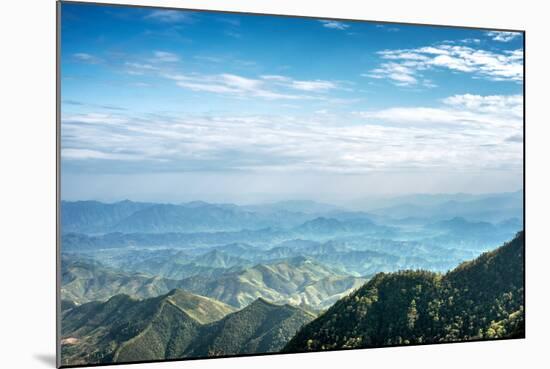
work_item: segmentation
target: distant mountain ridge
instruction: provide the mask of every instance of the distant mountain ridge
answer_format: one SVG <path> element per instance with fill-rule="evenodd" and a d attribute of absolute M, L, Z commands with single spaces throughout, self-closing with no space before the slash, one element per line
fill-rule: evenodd
<path fill-rule="evenodd" d="M 367 235 L 383 237 L 389 237 L 395 233 L 395 229 L 385 226 L 380 226 L 367 219 L 358 219 L 340 220 L 332 218 L 317 217 L 286 229 L 267 227 L 268 228 L 243 229 L 236 231 L 186 232 L 117 232 L 98 235 L 89 235 L 78 233 L 66 233 L 62 235 L 63 246 L 67 251 L 100 248 L 119 248 L 133 246 L 142 246 L 149 247 L 153 246 L 194 247 L 201 245 L 210 245 L 236 243 L 250 243 L 267 245 L 299 238 L 311 238 L 315 240 L 329 240 L 334 237 L 349 235 Z"/>
<path fill-rule="evenodd" d="M 144 231 L 148 233 L 183 232 L 219 231 L 238 230 L 249 228 L 262 228 L 268 225 L 256 217 L 253 213 L 241 210 L 237 207 L 223 206 L 207 204 L 196 204 L 189 206 L 185 204 L 181 205 L 165 204 L 155 204 L 140 210 L 123 219 L 118 223 L 112 226 L 111 231 L 117 232 L 130 233 Z"/>
<path fill-rule="evenodd" d="M 142 210 L 152 205 L 152 203 L 133 202 L 128 200 L 122 201 L 110 204 L 97 201 L 61 201 L 61 231 L 64 233 L 76 232 L 87 233 L 102 233 L 114 225 L 138 211 Z"/>
<path fill-rule="evenodd" d="M 341 211 L 342 208 L 330 204 L 320 203 L 309 200 L 289 200 L 272 203 L 269 203 L 257 205 L 250 205 L 243 207 L 254 212 L 264 212 L 283 211 L 308 214 L 322 214 Z"/>
<path fill-rule="evenodd" d="M 308 234 L 312 235 L 325 234 L 332 234 L 349 232 L 350 233 L 365 233 L 374 229 L 378 230 L 376 224 L 369 219 L 365 218 L 361 219 L 339 220 L 334 218 L 326 217 L 318 217 L 309 221 L 308 221 L 293 229 L 293 231 L 299 234 Z"/>
<path fill-rule="evenodd" d="M 474 194 L 461 192 L 457 193 L 416 193 L 392 196 L 380 196 L 376 198 L 368 198 L 359 199 L 354 202 L 356 208 L 368 209 L 367 211 L 386 208 L 401 204 L 405 204 L 427 206 L 438 206 L 444 203 L 455 202 L 466 202 L 482 200 L 487 198 L 502 197 L 513 197 L 518 195 L 523 195 L 523 188 L 516 191 Z"/>
<path fill-rule="evenodd" d="M 104 233 L 173 233 L 230 232 L 268 228 L 290 229 L 316 219 L 328 227 L 338 227 L 337 221 L 346 222 L 349 231 L 351 220 L 362 221 L 361 225 L 366 227 L 371 220 L 381 221 L 385 219 L 428 218 L 439 220 L 449 219 L 453 217 L 464 217 L 470 220 L 498 222 L 506 219 L 523 217 L 523 191 L 481 195 L 459 194 L 410 195 L 377 202 L 381 207 L 376 207 L 368 213 L 357 211 L 350 211 L 340 207 L 307 200 L 286 201 L 268 204 L 239 206 L 234 204 L 213 204 L 201 201 L 178 204 L 135 202 L 127 200 L 114 203 L 104 203 L 96 201 L 61 201 L 61 228 L 63 233 L 99 234 Z"/>
<path fill-rule="evenodd" d="M 213 204 L 201 201 L 178 204 L 150 203 L 133 202 L 127 200 L 110 204 L 96 201 L 61 201 L 62 233 L 80 233 L 89 234 L 122 232 L 129 233 L 211 232 L 250 230 L 272 227 L 281 227 L 286 228 L 296 226 L 315 217 L 318 212 L 334 211 L 339 209 L 330 205 L 317 203 L 310 201 L 278 203 L 254 206 L 240 206 L 232 204 Z"/>
<path fill-rule="evenodd" d="M 424 195 L 424 201 L 419 201 L 413 195 L 406 197 L 402 197 L 400 201 L 388 202 L 385 207 L 369 210 L 372 214 L 398 219 L 411 217 L 424 218 L 429 218 L 442 220 L 454 217 L 462 217 L 477 221 L 485 221 L 496 222 L 511 218 L 516 218 L 523 219 L 523 191 L 518 191 L 514 192 L 480 195 L 443 196 L 440 196 L 440 202 L 433 199 L 438 195 Z"/>

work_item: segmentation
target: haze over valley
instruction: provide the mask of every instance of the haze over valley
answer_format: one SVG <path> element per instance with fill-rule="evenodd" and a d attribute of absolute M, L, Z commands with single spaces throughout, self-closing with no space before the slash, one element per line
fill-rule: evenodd
<path fill-rule="evenodd" d="M 63 310 L 63 351 L 66 363 L 153 360 L 165 358 L 222 355 L 280 351 L 301 327 L 323 313 L 337 302 L 360 288 L 381 272 L 388 273 L 406 270 L 421 270 L 444 273 L 510 240 L 523 228 L 523 192 L 480 195 L 413 195 L 389 199 L 380 207 L 367 211 L 350 210 L 334 205 L 303 200 L 243 206 L 196 201 L 180 204 L 132 202 L 128 200 L 112 203 L 92 201 L 62 201 L 62 280 L 61 295 Z M 243 328 L 228 329 L 224 322 L 237 322 L 260 319 L 256 333 L 237 344 L 232 341 Z M 150 340 L 157 340 L 167 334 L 179 334 L 177 341 L 163 341 L 164 350 L 153 352 L 146 348 Z M 118 333 L 120 323 L 132 321 L 131 314 L 141 314 L 143 321 L 126 333 Z M 101 323 L 80 325 L 88 319 Z M 161 328 L 155 319 L 166 319 Z M 180 310 L 187 317 L 182 322 Z M 128 340 L 136 334 L 141 338 Z M 116 344 L 110 341 L 116 335 Z"/>

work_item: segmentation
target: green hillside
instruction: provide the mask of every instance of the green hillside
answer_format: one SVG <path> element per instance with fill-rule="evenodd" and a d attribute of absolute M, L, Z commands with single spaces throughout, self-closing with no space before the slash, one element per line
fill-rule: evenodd
<path fill-rule="evenodd" d="M 64 300 L 80 304 L 92 301 L 105 301 L 116 294 L 124 294 L 138 298 L 148 298 L 162 295 L 175 288 L 183 289 L 203 296 L 207 296 L 239 308 L 243 308 L 258 298 L 281 304 L 289 303 L 295 305 L 317 310 L 326 308 L 336 301 L 364 283 L 366 279 L 340 274 L 322 264 L 303 257 L 297 257 L 264 264 L 260 264 L 234 272 L 229 268 L 225 274 L 197 276 L 180 280 L 169 279 L 142 273 L 131 273 L 118 270 L 90 260 L 76 260 L 66 257 L 62 265 L 62 280 L 61 295 Z M 219 251 L 210 255 L 220 255 Z"/>
<path fill-rule="evenodd" d="M 240 311 L 228 315 L 223 319 L 208 326 L 202 331 L 192 349 L 185 355 L 192 357 L 216 356 L 276 352 L 281 350 L 285 345 L 303 325 L 314 319 L 315 315 L 298 308 L 287 305 L 275 305 L 262 299 L 258 299 Z"/>
<path fill-rule="evenodd" d="M 62 356 L 64 365 L 74 365 L 92 363 L 105 363 L 117 361 L 153 360 L 174 357 L 184 350 L 194 340 L 202 326 L 217 320 L 234 311 L 232 307 L 217 301 L 178 290 L 173 290 L 168 294 L 145 300 L 136 300 L 126 295 L 117 295 L 105 302 L 92 302 L 65 311 L 62 318 Z"/>
<path fill-rule="evenodd" d="M 521 231 L 514 239 L 494 251 L 485 253 L 476 259 L 462 264 L 449 273 L 443 275 L 424 271 L 404 271 L 390 274 L 380 273 L 354 293 L 340 300 L 321 316 L 304 327 L 286 346 L 283 351 L 294 352 L 349 348 L 374 347 L 397 344 L 411 344 L 449 342 L 524 336 L 523 265 L 524 235 Z"/>
<path fill-rule="evenodd" d="M 96 262 L 86 261 L 81 260 L 75 261 L 70 261 L 66 258 L 62 264 L 62 278 L 61 295 L 62 299 L 80 304 L 92 301 L 105 301 L 112 297 L 119 294 L 124 294 L 139 298 L 146 298 L 158 296 L 166 293 L 177 286 L 177 281 L 149 275 L 141 273 L 127 273 L 106 267 Z"/>
<path fill-rule="evenodd" d="M 92 302 L 79 306 L 69 307 L 64 311 L 62 319 L 62 351 L 63 365 L 81 365 L 85 364 L 140 361 L 253 353 L 274 352 L 280 351 L 301 327 L 315 318 L 313 314 L 289 305 L 277 305 L 259 299 L 240 311 L 234 312 L 234 308 L 218 301 L 179 290 L 173 290 L 168 294 L 144 300 L 136 300 L 126 295 L 117 295 L 105 302 Z"/>
<path fill-rule="evenodd" d="M 326 308 L 339 298 L 345 295 L 365 282 L 365 279 L 342 275 L 327 266 L 304 257 L 297 257 L 266 264 L 260 264 L 242 271 L 231 273 L 215 278 L 194 277 L 182 280 L 179 284 L 180 288 L 219 300 L 236 307 L 241 308 L 260 298 L 277 303 L 290 303 L 294 305 L 306 305 L 316 309 Z"/>

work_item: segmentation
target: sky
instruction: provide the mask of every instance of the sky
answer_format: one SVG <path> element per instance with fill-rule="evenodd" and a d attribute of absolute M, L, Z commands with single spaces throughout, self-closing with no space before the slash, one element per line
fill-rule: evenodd
<path fill-rule="evenodd" d="M 302 18 L 63 3 L 61 14 L 61 197 L 66 200 L 94 199 L 104 201 L 132 200 L 175 202 L 196 200 L 243 203 L 304 199 L 344 204 L 364 197 L 424 193 L 480 193 L 515 191 L 523 187 L 523 34 L 474 29 Z"/>

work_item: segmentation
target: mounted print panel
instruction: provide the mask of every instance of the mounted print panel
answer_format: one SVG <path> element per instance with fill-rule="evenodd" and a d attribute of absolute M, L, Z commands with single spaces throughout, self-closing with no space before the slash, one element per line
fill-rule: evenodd
<path fill-rule="evenodd" d="M 470 28 L 70 2 L 59 2 L 58 7 L 59 208 L 58 235 L 58 366 L 75 366 L 305 352 L 517 338 L 524 338 L 524 32 Z"/>

